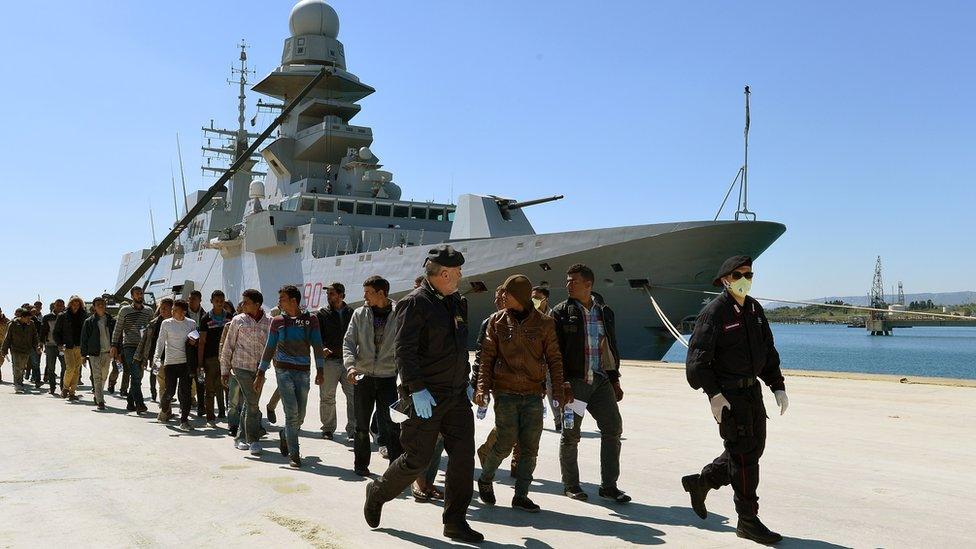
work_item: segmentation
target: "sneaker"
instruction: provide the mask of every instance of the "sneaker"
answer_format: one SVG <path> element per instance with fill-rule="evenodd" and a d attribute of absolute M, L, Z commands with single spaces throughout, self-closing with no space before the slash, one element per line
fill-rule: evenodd
<path fill-rule="evenodd" d="M 104 411 L 106 408 L 105 404 L 103 402 L 99 402 L 97 405 L 97 410 L 102 411 Z"/>
<path fill-rule="evenodd" d="M 385 446 L 380 446 L 378 452 L 379 450 L 379 453 L 383 459 L 389 459 L 389 455 L 388 448 Z"/>
<path fill-rule="evenodd" d="M 616 488 L 605 488 L 601 487 L 598 494 L 602 498 L 614 501 L 618 503 L 625 503 L 630 502 L 632 498 L 628 495 Z"/>
<path fill-rule="evenodd" d="M 239 441 L 235 441 L 235 445 L 236 449 L 241 450 L 247 450 L 251 447 L 247 443 L 241 440 Z"/>
<path fill-rule="evenodd" d="M 266 415 L 268 422 L 273 424 L 276 423 L 276 414 L 274 408 L 268 407 L 266 407 Z"/>
<path fill-rule="evenodd" d="M 477 484 L 478 484 L 479 498 L 485 505 L 493 506 L 496 502 L 495 494 L 494 494 L 492 482 L 485 482 L 478 479 Z"/>
<path fill-rule="evenodd" d="M 252 456 L 260 456 L 262 453 L 262 449 L 258 442 L 254 442 L 249 445 L 249 451 Z"/>
<path fill-rule="evenodd" d="M 511 504 L 513 509 L 516 509 L 531 513 L 537 513 L 540 511 L 540 507 L 529 499 L 527 496 L 515 496 L 513 499 Z"/>
<path fill-rule="evenodd" d="M 179 426 L 179 430 L 187 432 L 193 430 L 192 426 L 186 421 L 182 421 Z"/>
<path fill-rule="evenodd" d="M 279 448 L 280 452 L 283 456 L 287 456 L 289 454 L 288 450 L 288 446 L 284 431 L 279 431 Z"/>
<path fill-rule="evenodd" d="M 322 438 L 328 440 L 334 440 L 334 433 L 330 433 L 324 432 L 322 434 Z"/>
<path fill-rule="evenodd" d="M 295 454 L 289 457 L 289 466 L 293 468 L 302 468 L 302 460 L 300 455 Z"/>
<path fill-rule="evenodd" d="M 588 495 L 578 486 L 570 488 L 564 488 L 564 494 L 569 498 L 580 501 L 588 501 Z"/>
<path fill-rule="evenodd" d="M 445 524 L 443 532 L 444 536 L 452 540 L 468 543 L 480 543 L 484 541 L 484 536 L 470 527 L 467 522 L 456 525 Z"/>
<path fill-rule="evenodd" d="M 148 412 L 148 408 L 144 405 L 138 405 L 136 409 L 137 413 L 141 414 L 147 412 Z"/>
<path fill-rule="evenodd" d="M 216 422 L 212 420 L 210 420 L 205 424 L 209 427 L 213 429 L 217 429 L 218 428 Z"/>

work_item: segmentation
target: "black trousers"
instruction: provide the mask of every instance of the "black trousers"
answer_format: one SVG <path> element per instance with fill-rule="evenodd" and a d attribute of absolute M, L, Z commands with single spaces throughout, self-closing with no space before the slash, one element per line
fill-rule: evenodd
<path fill-rule="evenodd" d="M 759 482 L 759 461 L 764 451 L 766 439 L 766 412 L 762 401 L 761 384 L 757 383 L 751 387 L 742 389 L 722 390 L 731 405 L 731 410 L 723 410 L 722 421 L 719 427 L 725 450 L 720 456 L 702 469 L 701 476 L 713 490 L 731 484 L 734 494 L 734 505 L 739 516 L 752 517 L 758 515 L 758 502 L 757 489 Z"/>
<path fill-rule="evenodd" d="M 159 402 L 161 408 L 167 415 L 171 415 L 171 399 L 176 393 L 180 406 L 181 423 L 188 421 L 191 407 L 191 383 L 193 383 L 193 378 L 187 364 L 182 364 L 176 364 L 166 365 L 164 369 L 166 384 L 165 392 Z"/>
<path fill-rule="evenodd" d="M 371 455 L 370 426 L 370 417 L 374 412 L 381 440 L 391 441 L 387 448 L 390 462 L 401 456 L 402 450 L 399 439 L 400 435 L 400 426 L 391 422 L 389 408 L 397 399 L 396 377 L 380 378 L 367 376 L 354 385 L 354 404 L 356 428 L 354 442 L 355 468 L 368 468 Z"/>
<path fill-rule="evenodd" d="M 395 460 L 376 483 L 380 499 L 385 502 L 395 498 L 424 472 L 430 464 L 439 433 L 443 438 L 449 458 L 446 474 L 443 524 L 458 525 L 464 523 L 467 510 L 473 495 L 474 448 L 474 423 L 471 405 L 465 392 L 461 392 L 451 397 L 435 396 L 437 405 L 433 407 L 433 415 L 428 420 L 412 417 L 401 424 L 400 440 L 404 453 Z"/>

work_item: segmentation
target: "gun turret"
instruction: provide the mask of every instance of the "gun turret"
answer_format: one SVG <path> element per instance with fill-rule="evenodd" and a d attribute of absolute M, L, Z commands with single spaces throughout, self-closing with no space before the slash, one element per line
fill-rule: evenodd
<path fill-rule="evenodd" d="M 531 200 L 521 202 L 517 202 L 511 199 L 507 199 L 498 197 L 493 197 L 499 208 L 500 212 L 505 220 L 511 220 L 510 214 L 511 210 L 520 209 L 526 207 L 558 200 L 564 198 L 563 194 L 554 196 Z"/>

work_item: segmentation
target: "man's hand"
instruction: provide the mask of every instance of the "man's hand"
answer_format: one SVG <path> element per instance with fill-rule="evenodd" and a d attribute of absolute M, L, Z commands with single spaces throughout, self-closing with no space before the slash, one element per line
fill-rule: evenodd
<path fill-rule="evenodd" d="M 414 405 L 414 408 L 418 416 L 423 419 L 429 419 L 433 413 L 432 407 L 436 406 L 436 402 L 427 388 L 411 394 L 412 401 Z"/>
<path fill-rule="evenodd" d="M 780 408 L 781 412 L 781 417 L 785 412 L 789 405 L 789 400 L 785 391 L 786 390 L 778 390 L 774 392 L 774 397 L 777 404 Z"/>
<path fill-rule="evenodd" d="M 473 395 L 473 401 L 477 406 L 482 407 L 488 407 L 488 400 L 487 395 L 479 391 Z"/>
<path fill-rule="evenodd" d="M 221 377 L 221 382 L 223 386 L 223 387 L 227 388 L 229 385 L 229 381 L 230 375 L 228 374 L 222 374 Z"/>
<path fill-rule="evenodd" d="M 359 372 L 354 368 L 350 368 L 347 372 L 346 377 L 348 382 L 349 382 L 355 385 L 356 381 L 355 377 Z"/>
<path fill-rule="evenodd" d="M 265 382 L 265 373 L 259 370 L 256 376 L 252 386 L 256 393 L 260 394 L 262 390 L 263 386 Z"/>
<path fill-rule="evenodd" d="M 725 407 L 731 410 L 731 405 L 724 395 L 719 393 L 709 399 L 712 414 L 716 422 L 720 424 L 721 423 L 722 411 Z"/>
<path fill-rule="evenodd" d="M 614 381 L 612 385 L 617 402 L 621 402 L 624 396 L 624 393 L 622 389 L 619 381 Z"/>
<path fill-rule="evenodd" d="M 332 353 L 332 351 L 327 347 L 323 347 L 323 349 L 324 357 L 327 359 L 331 357 Z"/>
<path fill-rule="evenodd" d="M 322 385 L 324 381 L 324 374 L 321 370 L 317 370 L 317 372 L 314 381 L 315 385 Z"/>
<path fill-rule="evenodd" d="M 117 360 L 118 358 L 118 349 L 114 346 L 113 345 L 110 349 L 110 356 L 112 360 Z"/>
<path fill-rule="evenodd" d="M 572 403 L 574 400 L 574 395 L 571 383 L 569 382 L 564 382 L 562 388 L 562 393 L 561 397 L 554 399 L 562 406 Z M 558 395 L 554 395 L 555 398 Z"/>

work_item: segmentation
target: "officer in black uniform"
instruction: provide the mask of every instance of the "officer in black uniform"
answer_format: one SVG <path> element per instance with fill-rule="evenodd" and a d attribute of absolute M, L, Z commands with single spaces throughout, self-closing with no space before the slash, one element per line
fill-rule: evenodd
<path fill-rule="evenodd" d="M 707 517 L 705 501 L 708 490 L 732 484 L 735 507 L 739 517 L 736 532 L 738 536 L 765 544 L 779 542 L 783 537 L 769 530 L 758 518 L 758 506 L 759 460 L 764 450 L 766 435 L 766 412 L 762 399 L 760 380 L 772 389 L 782 416 L 788 405 L 779 357 L 768 322 L 759 303 L 748 295 L 753 277 L 751 257 L 735 256 L 724 261 L 712 284 L 726 290 L 705 306 L 698 316 L 689 345 L 686 366 L 687 381 L 695 389 L 703 389 L 709 398 L 710 406 L 726 450 L 698 474 L 682 477 L 682 486 L 690 494 L 693 510 L 703 519 Z"/>
<path fill-rule="evenodd" d="M 429 250 L 424 266 L 426 276 L 420 285 L 397 303 L 396 313 L 401 319 L 395 335 L 395 360 L 402 382 L 401 399 L 407 401 L 409 418 L 401 424 L 402 455 L 390 464 L 383 476 L 367 484 L 364 514 L 369 527 L 378 528 L 383 504 L 395 498 L 428 468 L 439 433 L 442 437 L 449 457 L 445 483 L 444 536 L 473 544 L 484 540 L 483 535 L 471 529 L 466 520 L 466 513 L 473 494 L 474 446 L 474 426 L 471 399 L 473 391 L 469 383 L 467 301 L 457 292 L 464 260 L 463 255 L 448 244 Z"/>

